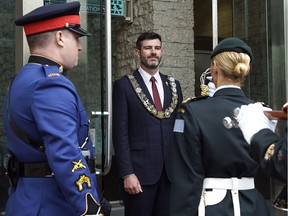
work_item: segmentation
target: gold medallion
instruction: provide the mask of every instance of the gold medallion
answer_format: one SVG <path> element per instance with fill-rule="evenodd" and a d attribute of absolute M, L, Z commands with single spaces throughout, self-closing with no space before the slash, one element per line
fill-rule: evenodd
<path fill-rule="evenodd" d="M 176 85 L 175 80 L 172 76 L 167 76 L 168 82 L 169 80 L 169 85 L 171 89 L 172 93 L 172 98 L 171 103 L 167 109 L 164 110 L 166 111 L 157 111 L 154 105 L 150 103 L 148 99 L 141 88 L 137 81 L 133 75 L 127 75 L 127 76 L 137 95 L 146 109 L 152 114 L 159 119 L 170 118 L 171 115 L 176 107 L 178 103 L 178 97 Z"/>

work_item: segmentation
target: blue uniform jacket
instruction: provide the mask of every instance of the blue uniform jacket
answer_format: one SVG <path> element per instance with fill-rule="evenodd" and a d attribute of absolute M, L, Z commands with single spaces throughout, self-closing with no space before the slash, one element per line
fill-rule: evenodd
<path fill-rule="evenodd" d="M 45 151 L 41 152 L 28 145 L 16 136 L 10 125 L 6 108 L 4 108 L 3 118 L 8 142 L 8 151 L 17 157 L 20 162 L 29 163 L 48 161 L 54 176 L 50 177 L 20 177 L 17 187 L 12 189 L 6 207 L 6 215 L 37 216 L 35 215 L 47 216 L 45 215 L 77 216 L 85 214 L 87 210 L 92 208 L 97 209 L 99 198 L 97 191 L 97 184 L 95 174 L 90 173 L 89 167 L 84 158 L 79 147 L 83 143 L 89 132 L 89 125 L 86 112 L 73 84 L 64 76 L 60 73 L 57 66 L 50 66 L 44 65 L 27 63 L 19 72 L 16 76 L 10 88 L 10 114 L 17 126 L 23 130 L 28 136 L 34 140 L 44 143 Z M 95 157 L 91 140 L 89 139 L 85 147 L 89 149 L 91 154 L 91 158 Z"/>

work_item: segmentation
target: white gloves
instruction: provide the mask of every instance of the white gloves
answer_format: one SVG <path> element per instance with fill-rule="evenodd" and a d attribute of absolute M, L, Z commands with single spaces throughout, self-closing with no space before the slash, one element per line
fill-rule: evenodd
<path fill-rule="evenodd" d="M 261 103 L 253 103 L 255 104 L 243 105 L 242 105 L 236 118 L 239 124 L 238 125 L 242 132 L 244 137 L 248 144 L 250 144 L 252 136 L 261 130 L 265 128 L 267 128 L 273 131 L 274 133 L 277 124 L 277 120 L 271 120 L 266 117 L 263 111 L 265 110 L 268 111 L 272 109 L 265 107 L 263 107 Z"/>
<path fill-rule="evenodd" d="M 209 76 L 205 78 L 208 79 L 210 82 L 206 85 L 208 85 L 208 93 L 209 97 L 212 97 L 214 94 L 216 90 L 215 84 L 212 82 L 212 76 Z"/>

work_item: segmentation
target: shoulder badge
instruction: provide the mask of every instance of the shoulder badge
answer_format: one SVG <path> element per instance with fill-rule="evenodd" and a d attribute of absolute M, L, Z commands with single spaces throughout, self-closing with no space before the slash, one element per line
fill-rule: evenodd
<path fill-rule="evenodd" d="M 209 96 L 200 96 L 198 97 L 194 97 L 185 99 L 183 102 L 184 103 L 186 103 L 199 100 L 209 98 Z"/>
<path fill-rule="evenodd" d="M 61 76 L 61 74 L 59 70 L 58 71 L 56 66 L 49 66 L 43 65 L 44 70 L 46 77 L 57 77 Z"/>
<path fill-rule="evenodd" d="M 199 96 L 201 97 L 196 97 L 188 98 L 184 100 L 183 100 L 182 104 L 186 104 L 191 102 L 203 99 L 209 98 L 209 96 Z M 186 112 L 185 107 L 184 109 L 181 105 L 178 109 L 178 113 L 184 113 Z"/>
<path fill-rule="evenodd" d="M 191 97 L 193 98 L 188 98 L 182 101 L 184 102 L 181 103 L 186 103 L 194 99 L 196 97 Z"/>
<path fill-rule="evenodd" d="M 274 155 L 275 145 L 274 143 L 270 145 L 267 150 L 264 156 L 264 158 L 266 161 L 272 159 L 270 158 Z"/>

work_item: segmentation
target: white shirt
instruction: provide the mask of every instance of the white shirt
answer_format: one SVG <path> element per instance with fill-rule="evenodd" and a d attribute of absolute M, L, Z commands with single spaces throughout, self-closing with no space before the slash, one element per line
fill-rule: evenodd
<path fill-rule="evenodd" d="M 219 87 L 218 87 L 215 92 L 221 89 L 226 88 L 235 88 L 242 89 L 238 86 L 234 85 L 223 85 Z"/>
<path fill-rule="evenodd" d="M 163 108 L 164 100 L 164 92 L 162 80 L 160 76 L 159 71 L 157 71 L 155 75 L 154 73 L 154 77 L 156 81 L 155 83 L 156 83 L 157 88 L 160 98 L 162 106 Z M 152 76 L 141 68 L 140 66 L 138 70 L 139 71 L 150 94 L 154 101 L 152 90 L 152 84 L 150 80 Z"/>

